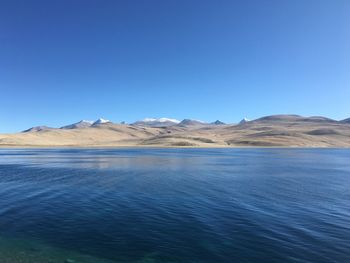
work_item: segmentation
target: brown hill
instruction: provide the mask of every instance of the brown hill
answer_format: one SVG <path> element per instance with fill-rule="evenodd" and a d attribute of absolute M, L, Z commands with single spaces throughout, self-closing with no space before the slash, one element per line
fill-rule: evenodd
<path fill-rule="evenodd" d="M 147 127 L 134 125 L 114 124 L 110 122 L 88 127 L 69 129 L 33 129 L 21 133 L 0 135 L 0 146 L 7 147 L 51 147 L 68 146 L 72 147 L 133 146 L 182 147 L 188 146 L 197 147 L 240 147 L 245 146 L 262 147 L 350 147 L 350 123 L 340 122 L 322 117 L 304 117 L 296 115 L 273 115 L 236 125 L 219 125 L 205 124 L 177 125 L 166 127 Z"/>

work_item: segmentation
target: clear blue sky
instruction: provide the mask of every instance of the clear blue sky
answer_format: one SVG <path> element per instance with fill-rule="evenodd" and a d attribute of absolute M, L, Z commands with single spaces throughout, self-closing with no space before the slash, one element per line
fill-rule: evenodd
<path fill-rule="evenodd" d="M 18 131 L 36 125 L 58 126 L 85 119 L 108 118 L 115 122 L 124 121 L 130 122 L 147 117 L 193 118 L 208 121 L 219 119 L 228 122 L 235 122 L 244 117 L 253 118 L 271 114 L 290 113 L 305 115 L 322 115 L 337 119 L 350 118 L 350 0 L 344 0 L 216 0 L 109 0 L 65 0 L 55 1 L 1 0 L 0 8 L 0 132 Z"/>

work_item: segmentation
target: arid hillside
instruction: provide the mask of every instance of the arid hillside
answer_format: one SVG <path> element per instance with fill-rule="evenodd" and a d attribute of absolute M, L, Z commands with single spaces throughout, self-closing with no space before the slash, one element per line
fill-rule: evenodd
<path fill-rule="evenodd" d="M 296 115 L 273 115 L 254 120 L 233 125 L 214 123 L 210 124 L 187 120 L 177 124 L 160 127 L 152 127 L 145 125 L 116 124 L 109 122 L 88 126 L 84 125 L 71 125 L 61 128 L 50 128 L 45 126 L 35 127 L 19 133 L 11 134 L 0 134 L 0 146 L 5 147 L 91 147 L 113 146 L 117 147 L 128 146 L 161 147 L 350 147 L 350 124 L 347 120 L 337 121 L 322 117 L 304 117 Z"/>

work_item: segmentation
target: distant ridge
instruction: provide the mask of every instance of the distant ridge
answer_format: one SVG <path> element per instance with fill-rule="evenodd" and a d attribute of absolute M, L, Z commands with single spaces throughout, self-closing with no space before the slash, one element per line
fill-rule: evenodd
<path fill-rule="evenodd" d="M 223 125 L 227 124 L 219 120 L 215 120 L 217 121 L 211 123 L 211 124 L 216 125 Z"/>
<path fill-rule="evenodd" d="M 316 116 L 306 117 L 298 115 L 292 114 L 280 114 L 278 115 L 271 115 L 262 117 L 257 119 L 251 120 L 244 118 L 237 124 L 240 124 L 262 122 L 274 122 L 272 123 L 281 122 L 305 122 L 328 123 L 350 123 L 350 118 L 338 121 L 326 117 L 320 116 Z M 135 126 L 158 127 L 182 126 L 211 125 L 223 125 L 227 124 L 217 119 L 215 122 L 208 123 L 197 120 L 191 119 L 185 119 L 181 121 L 176 119 L 168 118 L 145 118 L 145 119 L 129 124 Z M 95 121 L 84 120 L 71 124 L 66 125 L 58 128 L 61 129 L 75 129 L 93 127 L 99 125 L 108 123 L 113 124 L 110 120 L 102 118 Z M 44 125 L 32 127 L 23 131 L 24 132 L 28 132 L 43 131 L 57 128 L 50 127 Z M 121 124 L 127 125 L 127 123 L 123 121 Z"/>
<path fill-rule="evenodd" d="M 338 122 L 332 119 L 320 116 L 302 117 L 304 116 L 296 115 L 292 115 L 285 114 L 287 115 L 273 115 L 262 117 L 252 121 L 253 122 L 289 122 L 293 121 L 300 122 L 331 122 L 333 123 Z"/>
<path fill-rule="evenodd" d="M 348 118 L 341 121 L 343 123 L 350 123 L 350 118 Z"/>
<path fill-rule="evenodd" d="M 64 126 L 59 129 L 70 129 L 83 128 L 90 127 L 94 122 L 92 121 L 82 120 L 76 123 Z"/>
<path fill-rule="evenodd" d="M 303 117 L 299 115 L 295 115 L 289 114 L 291 115 L 285 114 L 286 115 L 282 114 L 278 115 L 272 115 L 266 116 L 253 120 L 253 122 L 264 121 L 294 121 L 303 119 Z"/>
<path fill-rule="evenodd" d="M 203 121 L 189 119 L 185 119 L 183 120 L 178 124 L 181 126 L 189 126 L 200 125 L 204 125 L 207 123 L 201 122 Z"/>
<path fill-rule="evenodd" d="M 46 126 L 35 126 L 23 131 L 24 133 L 31 132 L 37 132 L 49 130 L 55 129 L 54 128 Z"/>

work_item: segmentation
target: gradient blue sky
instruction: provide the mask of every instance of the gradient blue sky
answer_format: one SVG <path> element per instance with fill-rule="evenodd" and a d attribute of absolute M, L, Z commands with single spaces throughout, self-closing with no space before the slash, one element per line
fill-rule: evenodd
<path fill-rule="evenodd" d="M 14 132 L 36 125 L 59 126 L 84 119 L 108 118 L 115 122 L 124 121 L 130 122 L 147 117 L 193 118 L 208 121 L 219 119 L 228 122 L 235 122 L 244 117 L 253 118 L 271 114 L 290 113 L 305 115 L 322 115 L 337 119 L 350 118 L 350 1 L 346 0 L 216 0 L 122 0 L 64 0 L 56 1 L 0 0 L 0 132 Z"/>

